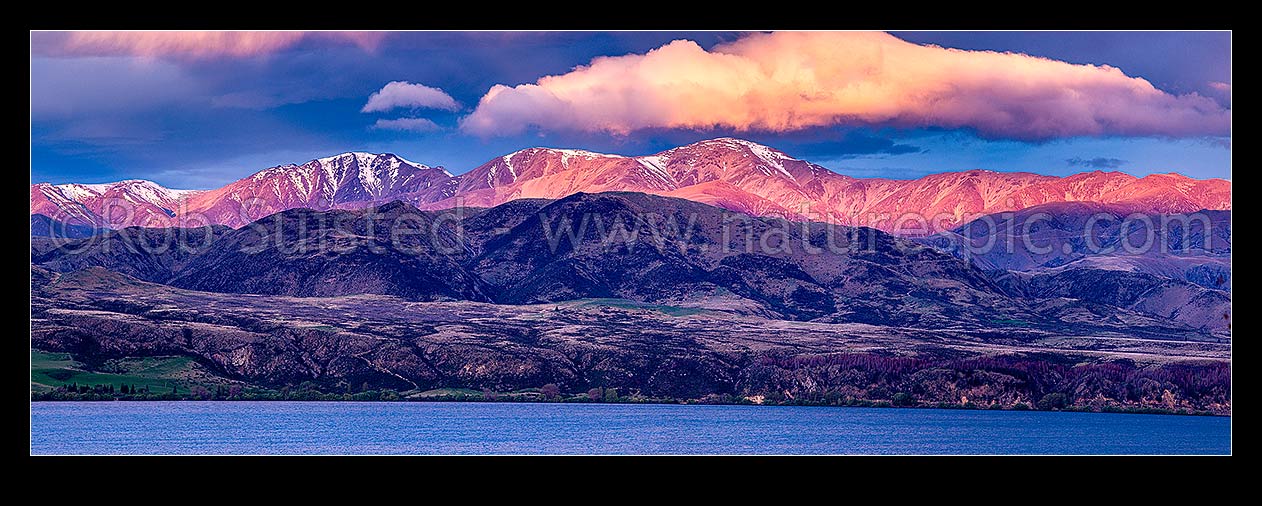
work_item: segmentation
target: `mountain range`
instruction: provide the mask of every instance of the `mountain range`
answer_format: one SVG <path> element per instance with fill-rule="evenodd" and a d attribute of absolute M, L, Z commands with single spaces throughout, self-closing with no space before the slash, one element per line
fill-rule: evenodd
<path fill-rule="evenodd" d="M 306 162 L 268 168 L 220 188 L 209 190 L 170 190 L 150 181 L 133 180 L 104 184 L 34 184 L 31 188 L 31 212 L 68 224 L 102 228 L 222 225 L 236 228 L 277 212 L 300 208 L 319 210 L 367 208 L 398 200 L 423 209 L 441 209 L 459 206 L 490 207 L 518 199 L 557 199 L 581 192 L 631 191 L 686 199 L 745 214 L 870 227 L 905 235 L 924 235 L 949 230 L 983 215 L 1025 209 L 1050 203 L 1085 202 L 1110 205 L 1114 211 L 1168 214 L 1231 209 L 1231 182 L 1220 179 L 1197 180 L 1176 174 L 1154 174 L 1140 178 L 1119 172 L 1092 172 L 1060 177 L 1020 172 L 965 171 L 940 173 L 913 180 L 851 178 L 760 144 L 734 138 L 719 138 L 690 144 L 651 155 L 632 157 L 568 149 L 530 148 L 498 157 L 460 175 L 388 154 L 352 152 Z"/>
<path fill-rule="evenodd" d="M 989 271 L 1009 271 L 1045 274 L 1083 268 L 1147 274 L 1181 280 L 1218 290 L 1231 291 L 1231 211 L 1205 211 L 1189 214 L 1159 214 L 1135 213 L 1118 206 L 1085 202 L 1046 204 L 1015 212 L 992 215 L 919 240 Z"/>
<path fill-rule="evenodd" d="M 191 358 L 197 371 L 181 373 L 183 385 L 244 385 L 254 398 L 377 398 L 387 392 L 420 399 L 439 389 L 474 389 L 495 400 L 501 391 L 524 397 L 549 386 L 571 396 L 597 388 L 650 398 L 714 402 L 763 402 L 1013 408 L 1067 405 L 1094 410 L 1121 408 L 1230 412 L 1231 275 L 1230 182 L 1092 172 L 1066 178 L 972 171 L 904 181 L 851 179 L 758 145 L 720 139 L 638 158 L 539 148 L 503 156 L 460 177 L 390 155 L 352 153 L 266 170 L 217 190 L 181 193 L 138 180 L 106 185 L 32 186 L 31 348 L 69 354 L 86 369 L 49 371 L 67 378 L 145 359 Z M 863 226 L 834 225 L 848 215 L 788 211 L 815 195 L 820 209 L 980 209 L 991 214 L 944 219 L 937 234 L 898 234 Z M 63 385 L 35 384 L 49 400 L 77 399 Z"/>
<path fill-rule="evenodd" d="M 788 222 L 777 218 L 751 218 L 732 229 L 728 210 L 682 199 L 627 192 L 579 193 L 557 200 L 521 199 L 489 208 L 422 211 L 400 201 L 365 210 L 288 210 L 252 226 L 233 229 L 221 226 L 186 229 L 124 228 L 83 239 L 57 242 L 33 238 L 32 264 L 61 273 L 101 267 L 146 281 L 205 292 L 310 297 L 333 297 L 364 294 L 388 295 L 414 301 L 467 301 L 517 305 L 609 298 L 787 320 L 868 324 L 932 329 L 975 328 L 1011 321 L 1038 328 L 1122 329 L 1133 334 L 1153 333 L 1182 339 L 1226 333 L 1230 323 L 1230 296 L 1224 291 L 1151 274 L 1092 268 L 1030 273 L 983 269 L 933 247 L 866 227 L 843 227 L 838 235 L 828 224 Z"/>

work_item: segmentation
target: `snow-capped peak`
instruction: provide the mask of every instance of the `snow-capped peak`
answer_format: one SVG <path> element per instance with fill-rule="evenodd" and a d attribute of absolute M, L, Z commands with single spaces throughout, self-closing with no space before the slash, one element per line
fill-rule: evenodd
<path fill-rule="evenodd" d="M 352 160 L 361 165 L 369 165 L 380 155 L 364 152 L 360 152 L 350 151 L 316 159 L 315 161 L 322 165 L 330 164 L 337 162 L 346 163 Z"/>
<path fill-rule="evenodd" d="M 601 153 L 584 150 L 574 149 L 567 149 L 545 148 L 548 151 L 560 153 L 564 156 L 591 158 L 622 158 L 621 155 Z"/>
<path fill-rule="evenodd" d="M 188 190 L 170 189 L 152 181 L 141 179 L 130 179 L 109 183 L 52 185 L 56 190 L 71 199 L 76 201 L 88 198 L 98 197 L 115 189 L 120 189 L 125 195 L 134 197 L 141 200 L 154 203 L 170 202 L 198 192 L 201 190 Z"/>
<path fill-rule="evenodd" d="M 259 188 L 265 188 L 264 193 L 275 197 L 277 202 L 302 202 L 306 204 L 322 201 L 342 203 L 385 198 L 404 192 L 431 186 L 436 180 L 453 177 L 448 171 L 407 160 L 392 153 L 373 153 L 358 151 L 350 151 L 311 160 L 301 165 L 289 164 L 264 169 L 241 181 L 246 187 L 259 187 L 249 191 L 257 193 Z"/>
<path fill-rule="evenodd" d="M 568 167 L 570 159 L 575 158 L 589 159 L 596 158 L 623 158 L 623 156 L 592 152 L 584 150 L 570 149 L 551 149 L 550 151 L 560 153 L 562 164 L 564 167 Z"/>
<path fill-rule="evenodd" d="M 325 157 L 318 158 L 314 161 L 322 165 L 325 165 L 340 161 L 344 164 L 353 158 L 360 167 L 369 167 L 381 160 L 388 160 L 392 165 L 405 164 L 421 169 L 431 169 L 428 165 L 410 161 L 392 153 L 374 153 L 354 151 L 350 151 Z M 290 168 L 293 164 L 284 166 Z"/>
<path fill-rule="evenodd" d="M 692 144 L 686 145 L 674 149 L 685 149 L 695 146 L 704 146 L 721 145 L 729 147 L 741 147 L 762 152 L 775 152 L 781 157 L 788 157 L 781 152 L 770 147 L 748 140 L 730 137 L 720 137 L 717 138 L 699 141 Z"/>
<path fill-rule="evenodd" d="M 57 192 L 72 200 L 81 200 L 87 198 L 96 197 L 108 190 L 109 184 L 64 184 L 60 185 L 49 185 L 49 190 Z"/>
<path fill-rule="evenodd" d="M 378 156 L 372 154 L 360 152 L 352 153 L 361 169 L 362 173 L 365 167 L 369 167 L 377 160 Z M 384 154 L 381 158 L 385 158 Z"/>
<path fill-rule="evenodd" d="M 780 151 L 758 143 L 742 139 L 727 137 L 701 141 L 675 150 L 680 150 L 695 146 L 709 146 L 718 145 L 737 150 L 747 151 L 760 161 L 759 167 L 767 176 L 772 176 L 774 172 L 785 178 L 796 181 L 795 177 L 790 173 L 784 165 L 785 160 L 796 160 Z"/>

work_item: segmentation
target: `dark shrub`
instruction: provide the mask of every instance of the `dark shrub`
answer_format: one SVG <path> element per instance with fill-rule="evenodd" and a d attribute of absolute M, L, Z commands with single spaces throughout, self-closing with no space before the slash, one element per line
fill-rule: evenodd
<path fill-rule="evenodd" d="M 1045 395 L 1038 401 L 1037 405 L 1039 409 L 1043 410 L 1064 409 L 1068 404 L 1068 399 L 1066 395 L 1058 392 L 1054 392 Z"/>

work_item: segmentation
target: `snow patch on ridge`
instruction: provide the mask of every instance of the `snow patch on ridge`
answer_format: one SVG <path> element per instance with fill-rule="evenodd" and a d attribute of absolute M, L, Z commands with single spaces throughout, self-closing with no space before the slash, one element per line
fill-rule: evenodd
<path fill-rule="evenodd" d="M 782 175 L 792 180 L 796 180 L 788 170 L 784 167 L 783 161 L 789 157 L 766 146 L 759 144 L 746 141 L 740 141 L 739 143 L 745 145 L 755 156 L 769 164 L 774 168 Z"/>
<path fill-rule="evenodd" d="M 653 175 L 664 184 L 666 189 L 674 190 L 678 188 L 678 184 L 665 169 L 668 158 L 662 155 L 651 155 L 634 158 L 638 163 L 645 168 L 647 173 Z"/>
<path fill-rule="evenodd" d="M 796 178 L 788 171 L 783 162 L 787 160 L 797 160 L 779 151 L 764 145 L 742 139 L 725 137 L 706 141 L 702 141 L 695 144 L 718 144 L 737 149 L 744 148 L 756 158 L 762 162 L 758 167 L 766 175 L 773 176 L 772 168 L 781 176 L 795 182 Z"/>
<path fill-rule="evenodd" d="M 107 185 L 64 184 L 51 187 L 57 191 L 63 198 L 68 198 L 72 200 L 80 200 L 98 196 L 106 190 Z M 103 187 L 98 189 L 92 187 Z"/>
<path fill-rule="evenodd" d="M 590 151 L 573 149 L 565 149 L 543 148 L 549 151 L 560 153 L 563 167 L 568 167 L 568 163 L 571 158 L 582 158 L 586 159 L 599 158 L 624 158 L 621 156 L 594 152 Z"/>
<path fill-rule="evenodd" d="M 494 180 L 498 173 L 498 166 L 503 165 L 509 172 L 512 179 L 510 182 L 515 182 L 517 179 L 517 173 L 511 161 L 512 157 L 523 151 L 519 151 L 508 155 L 503 156 L 500 163 L 491 165 L 487 174 L 487 182 L 488 186 L 495 187 Z"/>

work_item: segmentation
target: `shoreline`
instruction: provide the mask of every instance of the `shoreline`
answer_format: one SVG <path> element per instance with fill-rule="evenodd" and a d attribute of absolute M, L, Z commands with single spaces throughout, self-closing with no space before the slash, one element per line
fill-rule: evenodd
<path fill-rule="evenodd" d="M 101 399 L 37 399 L 32 396 L 30 404 L 55 402 L 66 403 L 151 402 L 195 402 L 268 403 L 273 402 L 352 403 L 467 403 L 525 404 L 664 405 L 707 406 L 794 407 L 900 409 L 917 409 L 979 411 L 1055 412 L 1144 415 L 1232 417 L 1231 413 L 1219 413 L 1208 411 L 1175 410 L 1146 407 L 1106 407 L 1099 409 L 1088 407 L 1057 409 L 1049 409 L 1002 407 L 971 407 L 941 403 L 930 405 L 895 406 L 887 401 L 864 401 L 847 404 L 833 404 L 804 402 L 778 403 L 732 402 L 701 402 L 685 400 L 655 400 L 608 402 L 602 401 L 558 400 L 540 400 L 423 398 L 373 399 L 205 399 L 186 398 L 123 398 Z"/>

